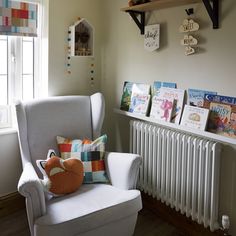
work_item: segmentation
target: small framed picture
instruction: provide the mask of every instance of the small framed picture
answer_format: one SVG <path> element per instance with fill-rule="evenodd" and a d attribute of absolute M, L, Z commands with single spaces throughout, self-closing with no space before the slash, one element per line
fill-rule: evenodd
<path fill-rule="evenodd" d="M 11 127 L 11 121 L 10 106 L 6 106 L 0 105 L 0 128 L 4 128 Z"/>

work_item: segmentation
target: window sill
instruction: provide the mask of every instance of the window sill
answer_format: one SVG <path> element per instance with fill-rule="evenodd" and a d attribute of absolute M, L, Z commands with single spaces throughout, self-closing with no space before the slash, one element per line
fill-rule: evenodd
<path fill-rule="evenodd" d="M 17 133 L 17 128 L 15 127 L 11 127 L 9 128 L 1 128 L 0 131 L 0 136 L 5 135 L 16 133 Z"/>

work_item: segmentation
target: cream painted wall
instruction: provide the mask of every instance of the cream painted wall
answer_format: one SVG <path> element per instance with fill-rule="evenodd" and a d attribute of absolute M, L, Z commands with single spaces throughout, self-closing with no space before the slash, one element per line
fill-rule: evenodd
<path fill-rule="evenodd" d="M 122 117 L 113 113 L 113 107 L 119 107 L 123 84 L 125 80 L 152 84 L 156 80 L 177 82 L 178 87 L 183 89 L 192 88 L 215 90 L 222 94 L 236 96 L 236 85 L 235 80 L 236 68 L 235 64 L 236 58 L 236 34 L 234 28 L 234 22 L 236 22 L 236 2 L 233 0 L 222 0 L 220 9 L 220 29 L 213 30 L 211 22 L 202 3 L 193 5 L 195 12 L 194 18 L 200 23 L 200 30 L 194 34 L 199 41 L 199 50 L 197 54 L 186 57 L 184 54 L 184 48 L 180 45 L 180 41 L 183 36 L 178 29 L 184 18 L 186 18 L 185 8 L 190 6 L 172 8 L 155 11 L 147 15 L 147 19 L 146 24 L 161 23 L 161 34 L 160 49 L 152 53 L 148 52 L 143 49 L 143 36 L 141 36 L 137 27 L 126 13 L 119 11 L 121 7 L 127 6 L 127 0 L 119 0 L 115 1 L 105 0 L 106 3 L 104 11 L 104 26 L 106 30 L 106 36 L 103 43 L 106 52 L 102 56 L 102 90 L 106 99 L 106 112 L 105 129 L 109 136 L 110 143 L 110 148 L 128 152 L 129 128 L 128 123 L 129 119 Z M 232 225 L 231 230 L 232 235 L 236 235 L 236 149 L 229 146 L 225 146 L 222 154 L 221 169 L 220 208 L 220 214 L 226 213 L 230 216 Z"/>
<path fill-rule="evenodd" d="M 22 169 L 20 158 L 18 141 L 17 134 L 18 133 L 14 133 L 12 134 L 8 134 L 0 135 L 0 159 L 1 163 L 0 168 L 0 196 L 3 196 L 15 191 L 16 191 L 17 187 L 18 180 L 20 176 Z"/>
<path fill-rule="evenodd" d="M 101 2 L 92 0 L 72 0 L 68 1 L 62 0 L 50 0 L 49 3 L 49 83 L 48 81 L 49 89 L 49 95 L 59 95 L 82 94 L 90 94 L 100 89 L 101 66 L 100 63 L 100 49 L 102 33 L 101 26 Z M 93 61 L 91 58 L 83 58 L 75 57 L 71 58 L 71 75 L 68 74 L 66 68 L 66 55 L 68 43 L 67 44 L 68 32 L 68 27 L 77 21 L 78 17 L 85 18 L 94 26 L 95 32 L 95 56 Z M 94 87 L 90 86 L 90 64 L 95 63 L 95 82 Z"/>

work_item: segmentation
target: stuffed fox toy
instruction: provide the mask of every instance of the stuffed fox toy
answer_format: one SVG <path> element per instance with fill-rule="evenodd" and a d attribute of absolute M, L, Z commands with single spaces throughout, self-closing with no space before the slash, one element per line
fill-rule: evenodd
<path fill-rule="evenodd" d="M 64 160 L 56 156 L 54 150 L 49 150 L 48 156 L 47 160 L 36 160 L 37 165 L 45 177 L 43 181 L 42 181 L 45 188 L 50 192 L 55 195 L 59 195 L 71 193 L 77 190 L 81 185 L 83 181 L 84 172 L 83 169 L 83 165 L 81 161 L 75 158 L 71 158 Z"/>

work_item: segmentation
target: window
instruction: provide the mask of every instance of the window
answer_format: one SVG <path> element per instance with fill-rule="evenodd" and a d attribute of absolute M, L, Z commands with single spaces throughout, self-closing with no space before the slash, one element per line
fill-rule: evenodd
<path fill-rule="evenodd" d="M 47 1 L 39 0 L 13 0 L 7 0 L 3 2 L 0 1 L 0 6 L 2 10 L 0 12 L 0 24 L 0 77 L 0 111 L 6 106 L 12 106 L 12 110 L 14 114 L 14 104 L 16 100 L 21 100 L 26 101 L 41 96 L 47 96 L 47 70 L 47 42 L 41 38 L 47 39 L 47 35 L 46 30 L 48 26 L 44 19 L 47 19 L 46 11 L 48 6 Z M 27 18 L 23 17 L 25 19 L 20 19 L 21 15 L 16 12 L 20 11 L 24 12 L 28 11 Z M 8 24 L 14 24 L 16 21 L 11 21 L 9 17 L 19 17 L 16 26 Z M 32 36 L 36 36 L 36 24 L 38 37 L 30 37 Z M 9 11 L 11 7 L 17 10 Z M 17 15 L 8 15 L 10 12 Z M 29 20 L 29 26 L 25 26 Z M 3 126 L 0 120 L 0 128 Z M 28 37 L 24 36 L 19 35 L 28 35 Z M 41 80 L 43 76 L 45 80 Z M 32 5 L 27 5 L 28 2 Z"/>
<path fill-rule="evenodd" d="M 1 54 L 0 59 L 0 104 L 3 105 L 7 105 L 8 101 L 8 41 L 6 36 L 0 36 L 0 50 Z"/>
<path fill-rule="evenodd" d="M 0 105 L 9 105 L 17 99 L 26 100 L 34 98 L 36 93 L 36 85 L 35 81 L 37 77 L 35 74 L 36 68 L 35 61 L 36 51 L 35 44 L 36 38 L 28 37 L 0 36 L 0 49 L 1 53 L 0 62 Z"/>

